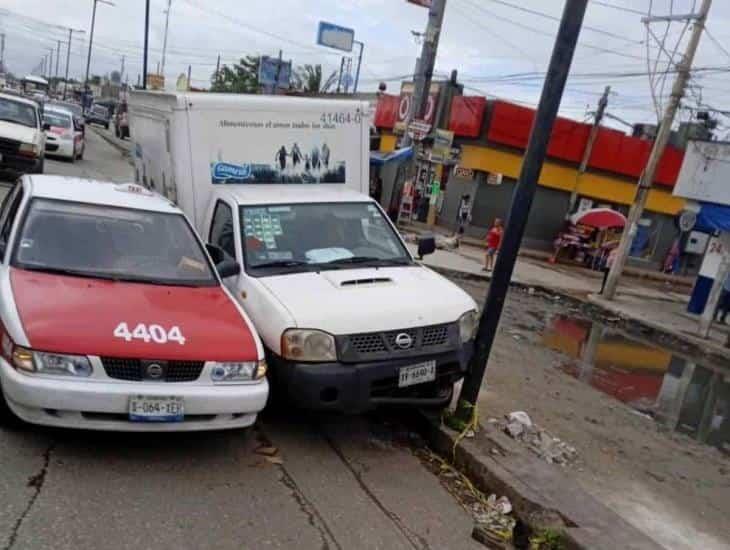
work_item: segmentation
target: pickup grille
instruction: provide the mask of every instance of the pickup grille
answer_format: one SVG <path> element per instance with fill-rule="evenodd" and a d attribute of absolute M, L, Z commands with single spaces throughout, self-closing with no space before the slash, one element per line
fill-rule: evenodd
<path fill-rule="evenodd" d="M 381 332 L 363 333 L 337 337 L 341 360 L 351 362 L 385 359 L 393 357 L 408 357 L 453 350 L 458 348 L 459 344 L 458 326 L 454 323 Z"/>
<path fill-rule="evenodd" d="M 0 138 L 0 154 L 16 154 L 18 151 L 20 146 L 20 142 L 18 141 L 5 138 Z"/>
<path fill-rule="evenodd" d="M 141 381 L 190 382 L 198 379 L 204 366 L 204 361 L 184 361 L 180 360 L 164 361 L 148 361 L 139 359 L 102 357 L 101 360 L 106 374 L 111 378 L 129 381 Z M 158 380 L 151 379 L 146 373 L 146 367 L 151 363 L 156 363 L 163 367 L 164 373 Z"/>

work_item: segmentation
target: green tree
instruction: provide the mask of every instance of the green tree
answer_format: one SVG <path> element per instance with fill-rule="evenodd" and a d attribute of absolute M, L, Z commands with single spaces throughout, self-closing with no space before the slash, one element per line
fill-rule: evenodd
<path fill-rule="evenodd" d="M 214 72 L 211 78 L 211 92 L 217 92 L 240 93 L 257 93 L 259 89 L 258 73 L 260 60 L 259 56 L 246 56 L 237 63 L 230 65 L 223 65 L 218 72 Z"/>
<path fill-rule="evenodd" d="M 328 93 L 334 85 L 337 80 L 337 71 L 333 71 L 326 79 L 323 79 L 323 70 L 320 64 L 315 65 L 305 64 L 304 66 L 300 66 L 295 73 L 294 78 L 297 87 L 303 91 L 309 93 Z"/>

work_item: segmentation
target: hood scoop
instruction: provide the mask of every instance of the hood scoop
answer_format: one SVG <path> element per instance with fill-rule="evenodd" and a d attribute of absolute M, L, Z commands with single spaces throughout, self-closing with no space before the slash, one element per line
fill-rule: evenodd
<path fill-rule="evenodd" d="M 393 282 L 391 278 L 387 277 L 369 277 L 365 278 L 346 280 L 341 282 L 340 285 L 342 287 L 356 287 L 368 285 L 391 283 Z"/>

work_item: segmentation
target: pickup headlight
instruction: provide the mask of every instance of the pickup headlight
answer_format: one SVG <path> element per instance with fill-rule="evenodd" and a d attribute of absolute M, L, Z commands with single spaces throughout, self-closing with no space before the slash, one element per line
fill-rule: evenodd
<path fill-rule="evenodd" d="M 240 382 L 257 380 L 262 378 L 266 375 L 267 367 L 265 360 L 259 361 L 233 362 L 217 362 L 213 363 L 211 371 L 211 379 L 215 382 Z"/>
<path fill-rule="evenodd" d="M 18 150 L 20 154 L 32 156 L 36 156 L 40 153 L 40 149 L 38 145 L 31 143 L 21 143 Z"/>
<path fill-rule="evenodd" d="M 319 330 L 289 329 L 283 333 L 281 344 L 283 358 L 296 361 L 311 362 L 321 362 L 336 361 L 337 357 L 335 341 L 334 337 L 330 334 Z"/>
<path fill-rule="evenodd" d="M 475 309 L 462 315 L 459 320 L 460 339 L 463 344 L 475 338 L 479 322 L 479 314 Z"/>
<path fill-rule="evenodd" d="M 89 377 L 93 370 L 88 357 L 84 356 L 70 355 L 50 353 L 33 351 L 19 346 L 15 346 L 12 355 L 12 360 L 13 364 L 17 369 L 29 372 L 34 372 L 42 374 L 71 376 L 78 377 Z"/>

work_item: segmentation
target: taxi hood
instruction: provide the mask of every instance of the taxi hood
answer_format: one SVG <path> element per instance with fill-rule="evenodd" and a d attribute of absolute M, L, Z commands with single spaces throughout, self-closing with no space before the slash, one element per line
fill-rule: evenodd
<path fill-rule="evenodd" d="M 19 316 L 31 348 L 36 350 L 71 354 L 166 360 L 238 361 L 258 359 L 257 342 L 246 321 L 228 295 L 220 286 L 196 288 L 113 281 L 36 272 L 11 267 L 10 280 Z M 146 342 L 140 337 L 125 338 L 114 333 L 121 323 L 126 323 L 130 333 L 140 324 L 144 324 L 148 332 L 151 325 L 160 325 L 166 335 L 162 338 L 160 329 L 155 329 L 158 343 L 151 338 Z M 178 327 L 185 343 L 167 337 L 173 327 Z"/>
<path fill-rule="evenodd" d="M 297 327 L 323 330 L 336 335 L 389 330 L 454 322 L 467 311 L 477 309 L 476 304 L 468 294 L 445 278 L 426 268 L 419 266 L 408 267 L 364 268 L 300 273 L 261 278 L 260 280 L 275 297 L 289 310 Z"/>

